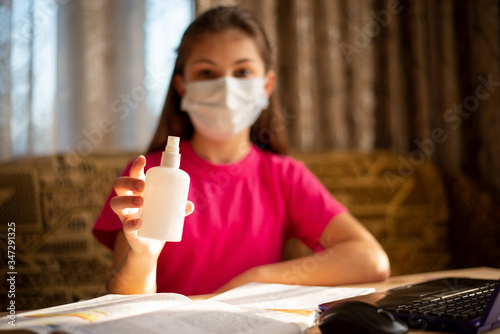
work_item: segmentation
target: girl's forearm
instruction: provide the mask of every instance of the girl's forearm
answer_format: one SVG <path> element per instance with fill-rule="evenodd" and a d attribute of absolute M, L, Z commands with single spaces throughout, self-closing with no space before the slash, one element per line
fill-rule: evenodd
<path fill-rule="evenodd" d="M 263 281 L 288 284 L 333 286 L 337 285 L 358 283 L 378 281 L 386 279 L 390 273 L 389 262 L 385 253 L 377 246 L 363 240 L 355 240 L 342 243 L 326 249 L 320 252 L 307 256 L 278 263 L 266 265 L 258 268 L 256 271 L 256 277 L 260 277 Z"/>
<path fill-rule="evenodd" d="M 108 289 L 111 293 L 124 294 L 135 294 L 156 293 L 156 279 L 157 259 L 156 257 L 146 258 L 136 256 L 130 248 L 120 265 L 112 270 L 111 276 L 107 284 Z"/>
<path fill-rule="evenodd" d="M 249 282 L 259 282 L 304 285 L 331 286 L 385 280 L 390 274 L 389 260 L 382 249 L 378 246 L 366 240 L 352 240 L 334 246 L 314 254 L 290 260 L 256 267 L 245 272 L 231 280 L 216 292 L 222 292 Z"/>

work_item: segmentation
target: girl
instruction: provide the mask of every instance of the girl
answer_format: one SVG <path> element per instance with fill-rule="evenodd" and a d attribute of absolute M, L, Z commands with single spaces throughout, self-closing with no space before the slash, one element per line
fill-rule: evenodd
<path fill-rule="evenodd" d="M 107 286 L 111 292 L 126 294 L 162 292 L 174 292 L 190 295 L 224 291 L 251 281 L 311 285 L 334 285 L 386 279 L 390 272 L 386 254 L 376 240 L 342 205 L 337 202 L 304 165 L 284 155 L 288 149 L 283 119 L 273 94 L 276 76 L 271 67 L 272 57 L 269 44 L 262 29 L 248 13 L 234 7 L 217 7 L 202 14 L 188 27 L 181 41 L 170 86 L 159 125 L 146 156 L 139 156 L 114 183 L 114 189 L 94 228 L 95 237 L 114 251 L 114 270 Z M 181 167 L 191 178 L 182 242 L 168 243 L 138 237 L 137 232 L 142 223 L 138 212 L 143 203 L 144 170 L 159 164 L 168 135 L 180 136 Z M 297 237 L 316 252 L 312 256 L 280 262 L 283 244 L 288 237 Z"/>

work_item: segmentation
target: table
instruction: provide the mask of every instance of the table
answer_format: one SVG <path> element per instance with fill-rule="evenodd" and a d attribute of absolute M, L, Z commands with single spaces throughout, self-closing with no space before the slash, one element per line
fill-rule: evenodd
<path fill-rule="evenodd" d="M 344 287 L 370 287 L 374 288 L 378 291 L 384 290 L 395 287 L 424 281 L 446 277 L 451 277 L 455 276 L 460 277 L 464 277 L 488 279 L 500 279 L 500 269 L 484 267 L 478 267 L 476 268 L 472 268 L 452 270 L 415 274 L 390 277 L 390 278 L 382 282 L 347 285 Z M 424 333 L 426 334 L 437 333 L 441 332 L 436 332 L 416 330 L 410 330 L 409 333 Z M 317 326 L 307 332 L 307 334 L 321 334 Z M 500 328 L 497 328 L 487 333 L 496 334 L 500 334 Z"/>
<path fill-rule="evenodd" d="M 345 285 L 345 287 L 369 287 L 374 288 L 378 291 L 387 289 L 403 285 L 415 283 L 428 280 L 452 276 L 477 278 L 490 279 L 500 279 L 500 269 L 484 267 L 478 267 L 476 268 L 472 268 L 435 272 L 416 274 L 397 276 L 391 277 L 385 281 L 372 283 Z M 31 334 L 32 332 L 21 330 L 12 330 L 4 331 L 0 330 L 0 333 Z M 321 334 L 318 328 L 314 327 L 307 332 L 307 334 Z M 437 333 L 437 332 L 410 330 L 410 333 L 422 333 L 426 334 Z M 204 299 L 214 295 L 204 295 L 191 298 L 194 299 Z M 498 328 L 487 333 L 496 334 L 500 334 L 500 328 Z"/>

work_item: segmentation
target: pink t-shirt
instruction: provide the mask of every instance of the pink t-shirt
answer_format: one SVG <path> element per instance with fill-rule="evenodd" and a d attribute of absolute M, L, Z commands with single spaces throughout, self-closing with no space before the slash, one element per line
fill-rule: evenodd
<path fill-rule="evenodd" d="M 234 164 L 214 165 L 200 158 L 186 140 L 180 144 L 181 162 L 180 168 L 189 174 L 191 179 L 188 199 L 195 203 L 195 212 L 185 218 L 182 242 L 167 242 L 158 260 L 157 275 L 157 292 L 175 292 L 189 295 L 211 293 L 234 277 L 252 267 L 281 261 L 283 243 L 290 237 L 297 237 L 315 251 L 321 250 L 319 239 L 325 227 L 333 217 L 346 209 L 334 199 L 313 174 L 300 162 L 295 161 L 290 157 L 278 155 L 253 147 L 248 155 L 241 161 Z M 113 249 L 117 231 L 122 230 L 122 222 L 109 206 L 109 200 L 116 195 L 113 190 L 92 231 L 100 242 Z M 145 170 L 160 164 L 161 151 L 146 155 L 147 163 Z M 122 173 L 128 176 L 131 164 Z"/>

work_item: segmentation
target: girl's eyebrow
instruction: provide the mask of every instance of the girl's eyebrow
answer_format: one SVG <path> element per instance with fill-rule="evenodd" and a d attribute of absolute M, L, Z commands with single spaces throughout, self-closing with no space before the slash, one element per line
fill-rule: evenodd
<path fill-rule="evenodd" d="M 192 62 L 193 64 L 202 63 L 208 63 L 215 66 L 217 65 L 217 63 L 207 58 L 202 58 L 195 60 Z M 234 62 L 234 65 L 236 65 L 247 62 L 253 62 L 257 61 L 255 59 L 247 58 L 242 58 L 244 59 L 240 59 Z"/>
<path fill-rule="evenodd" d="M 242 63 L 249 62 L 253 62 L 257 61 L 255 59 L 247 58 L 242 58 L 244 59 L 237 60 L 234 64 L 236 65 Z"/>
<path fill-rule="evenodd" d="M 205 58 L 201 58 L 201 59 L 194 60 L 192 63 L 194 64 L 199 63 L 209 63 L 213 65 L 215 65 L 217 64 L 213 61 L 209 59 Z"/>

